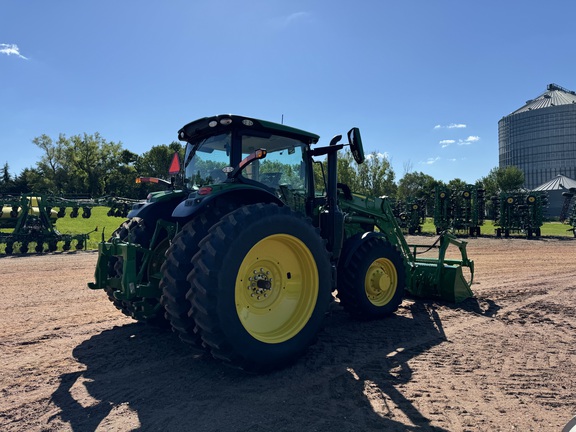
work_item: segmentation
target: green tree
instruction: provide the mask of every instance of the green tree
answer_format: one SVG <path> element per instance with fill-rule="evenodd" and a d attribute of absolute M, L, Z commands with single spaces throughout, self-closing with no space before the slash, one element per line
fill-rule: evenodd
<path fill-rule="evenodd" d="M 88 194 L 92 196 L 99 196 L 112 193 L 110 185 L 118 175 L 118 167 L 125 165 L 122 158 L 127 156 L 123 151 L 121 143 L 110 142 L 101 137 L 98 132 L 93 135 L 75 135 L 68 138 L 61 133 L 57 141 L 52 140 L 49 136 L 45 135 L 35 138 L 32 142 L 42 149 L 44 153 L 36 167 L 41 176 L 30 178 L 30 185 L 35 191 L 59 194 Z"/>
<path fill-rule="evenodd" d="M 451 190 L 458 190 L 460 191 L 465 189 L 468 184 L 464 181 L 458 178 L 457 178 L 450 180 L 447 185 L 447 187 Z"/>
<path fill-rule="evenodd" d="M 395 174 L 387 158 L 383 155 L 376 152 L 371 152 L 366 158 L 364 163 L 356 166 L 359 182 L 357 192 L 365 195 L 378 196 L 385 196 L 396 197 L 397 186 L 394 181 L 395 179 Z"/>
<path fill-rule="evenodd" d="M 398 185 L 397 198 L 400 200 L 405 200 L 411 198 L 419 198 L 417 199 L 433 197 L 435 188 L 440 183 L 429 175 L 422 172 L 407 172 L 402 179 L 399 180 Z"/>
<path fill-rule="evenodd" d="M 8 193 L 10 192 L 14 185 L 13 180 L 10 174 L 10 170 L 8 162 L 6 162 L 0 171 L 0 193 Z"/>
<path fill-rule="evenodd" d="M 488 175 L 484 177 L 480 180 L 484 186 L 487 197 L 495 196 L 502 192 L 509 192 L 520 189 L 523 185 L 525 180 L 523 171 L 514 166 L 510 166 L 506 167 L 496 167 L 491 170 Z"/>
<path fill-rule="evenodd" d="M 184 153 L 184 148 L 180 143 L 175 141 L 168 145 L 164 144 L 151 147 L 148 151 L 142 154 L 135 162 L 135 168 L 139 176 L 146 176 L 163 178 L 167 178 L 170 163 L 173 157 L 174 153 L 178 153 L 181 161 L 183 161 Z"/>
<path fill-rule="evenodd" d="M 57 193 L 66 189 L 69 182 L 71 171 L 66 169 L 67 165 L 65 152 L 66 148 L 66 139 L 64 135 L 60 134 L 58 139 L 55 143 L 48 135 L 44 134 L 33 139 L 32 142 L 45 152 L 36 166 L 36 169 L 41 175 L 28 180 L 34 183 L 29 184 L 35 191 L 44 193 L 47 192 Z"/>
<path fill-rule="evenodd" d="M 0 178 L 0 182 L 4 184 L 8 184 L 12 180 L 9 169 L 9 165 L 7 161 L 1 170 Z"/>
<path fill-rule="evenodd" d="M 376 196 L 395 196 L 397 187 L 394 181 L 395 175 L 393 170 L 389 162 L 383 155 L 373 152 L 367 156 L 363 164 L 358 165 L 355 161 L 349 149 L 344 150 L 346 151 L 338 153 L 337 170 L 338 168 L 338 182 L 345 184 L 354 192 L 365 195 Z M 325 189 L 322 171 L 327 175 L 326 160 L 324 160 L 320 163 L 315 164 L 314 169 L 316 191 L 321 192 Z"/>
<path fill-rule="evenodd" d="M 27 193 L 31 192 L 36 191 L 35 186 L 36 184 L 40 184 L 42 179 L 43 174 L 36 169 L 32 168 L 25 168 L 19 175 L 15 176 L 14 180 L 13 189 L 7 192 L 18 193 Z"/>

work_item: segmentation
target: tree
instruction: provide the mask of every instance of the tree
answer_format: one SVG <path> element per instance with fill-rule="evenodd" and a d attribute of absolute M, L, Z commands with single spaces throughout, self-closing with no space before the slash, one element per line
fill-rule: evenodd
<path fill-rule="evenodd" d="M 14 186 L 14 184 L 11 175 L 10 175 L 8 162 L 6 162 L 2 169 L 0 171 L 0 193 L 7 193 L 11 192 L 11 191 Z"/>
<path fill-rule="evenodd" d="M 65 144 L 66 140 L 65 136 L 61 134 L 55 143 L 49 136 L 44 134 L 33 139 L 32 142 L 44 151 L 44 154 L 36 165 L 36 169 L 41 175 L 32 179 L 33 183 L 29 185 L 37 192 L 49 192 L 56 193 L 65 189 L 70 177 L 70 172 L 66 169 L 67 163 L 65 156 Z"/>
<path fill-rule="evenodd" d="M 164 144 L 151 147 L 150 150 L 142 154 L 135 162 L 135 167 L 139 176 L 146 176 L 164 178 L 168 177 L 168 169 L 174 153 L 178 153 L 181 161 L 183 161 L 184 155 L 184 148 L 180 143 L 175 141 L 168 145 Z"/>
<path fill-rule="evenodd" d="M 485 188 L 487 197 L 498 195 L 501 192 L 509 192 L 520 189 L 524 183 L 524 173 L 518 168 L 514 166 L 510 166 L 506 167 L 496 167 L 491 170 L 487 176 L 482 178 L 481 181 Z"/>
<path fill-rule="evenodd" d="M 56 194 L 88 194 L 92 196 L 99 196 L 112 193 L 110 184 L 118 175 L 119 167 L 124 166 L 123 159 L 129 156 L 123 151 L 121 143 L 108 142 L 97 133 L 93 135 L 75 135 L 68 138 L 61 133 L 57 141 L 53 141 L 49 136 L 45 135 L 33 139 L 33 143 L 44 150 L 44 154 L 37 164 L 37 170 L 42 176 L 34 177 L 30 185 L 36 192 L 48 192 Z"/>
<path fill-rule="evenodd" d="M 435 186 L 439 184 L 433 177 L 422 172 L 407 172 L 398 184 L 397 198 L 400 200 L 405 200 L 409 198 L 427 198 L 434 195 Z"/>
<path fill-rule="evenodd" d="M 364 195 L 377 196 L 387 195 L 388 196 L 395 196 L 397 187 L 394 182 L 395 174 L 387 158 L 383 155 L 373 152 L 367 156 L 363 164 L 358 165 L 355 161 L 349 149 L 338 154 L 337 168 L 338 170 L 338 182 L 345 184 L 353 191 Z M 314 165 L 315 183 L 315 187 L 317 191 L 324 191 L 324 186 L 322 172 L 322 168 L 319 163 Z M 321 162 L 325 176 L 327 174 L 326 167 L 326 161 Z"/>
<path fill-rule="evenodd" d="M 436 187 L 442 184 L 442 182 L 434 179 L 433 177 L 422 172 L 407 172 L 399 182 L 397 196 L 398 201 L 406 201 L 410 199 L 421 199 L 425 201 L 426 211 L 428 215 L 433 214 L 435 191 Z"/>
<path fill-rule="evenodd" d="M 447 185 L 447 187 L 451 190 L 456 190 L 461 191 L 465 189 L 468 184 L 464 181 L 458 178 L 457 178 L 450 180 Z"/>
<path fill-rule="evenodd" d="M 8 162 L 6 162 L 1 171 L 0 177 L 1 175 L 0 182 L 2 182 L 4 184 L 9 184 L 7 183 L 11 182 L 11 176 L 9 170 L 9 166 Z"/>
<path fill-rule="evenodd" d="M 380 196 L 386 195 L 387 196 L 396 196 L 397 187 L 394 181 L 395 174 L 388 160 L 384 155 L 373 152 L 366 157 L 365 162 L 356 167 L 360 184 L 357 192 L 365 195 Z"/>

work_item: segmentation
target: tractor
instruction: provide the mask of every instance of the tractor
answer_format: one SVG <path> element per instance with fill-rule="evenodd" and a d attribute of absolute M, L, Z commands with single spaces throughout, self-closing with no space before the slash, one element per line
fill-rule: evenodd
<path fill-rule="evenodd" d="M 473 262 L 466 256 L 466 244 L 446 233 L 432 246 L 408 245 L 395 218 L 388 197 L 368 197 L 356 194 L 346 185 L 337 182 L 337 154 L 348 145 L 357 163 L 365 161 L 359 128 L 353 128 L 347 133 L 348 143 L 341 144 L 342 135 L 335 136 L 327 146 L 317 146 L 318 135 L 281 124 L 235 115 L 218 115 L 193 121 L 179 130 L 178 138 L 187 143 L 182 163 L 175 157 L 170 168 L 171 179 L 141 178 L 137 180 L 166 184 L 166 190 L 150 193 L 145 202 L 134 205 L 126 221 L 106 240 L 102 232 L 94 281 L 87 285 L 93 289 L 103 289 L 113 304 L 125 314 L 137 320 L 172 328 L 183 341 L 208 352 L 230 366 L 258 373 L 283 367 L 295 361 L 315 339 L 332 302 L 337 302 L 354 317 L 369 320 L 394 314 L 406 295 L 429 296 L 456 302 L 472 296 Z M 438 257 L 417 257 L 422 250 L 438 249 Z M 457 258 L 447 258 L 448 246 L 455 246 Z"/>

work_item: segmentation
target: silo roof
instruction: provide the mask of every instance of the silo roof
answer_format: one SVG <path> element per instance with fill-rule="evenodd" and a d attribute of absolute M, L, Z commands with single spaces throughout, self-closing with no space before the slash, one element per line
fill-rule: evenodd
<path fill-rule="evenodd" d="M 543 191 L 560 190 L 576 188 L 576 181 L 563 175 L 557 175 L 557 176 L 545 183 L 532 190 L 537 191 Z"/>
<path fill-rule="evenodd" d="M 555 106 L 572 104 L 576 104 L 576 92 L 564 88 L 555 84 L 549 84 L 547 87 L 547 91 L 543 93 L 534 99 L 528 100 L 525 105 L 512 113 L 510 114 L 516 114 L 528 111 Z"/>

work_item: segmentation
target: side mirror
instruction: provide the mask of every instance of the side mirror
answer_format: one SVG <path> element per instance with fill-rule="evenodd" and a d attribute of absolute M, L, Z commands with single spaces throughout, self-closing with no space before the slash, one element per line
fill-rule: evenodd
<path fill-rule="evenodd" d="M 354 127 L 347 133 L 351 151 L 355 161 L 359 164 L 363 163 L 365 159 L 361 137 L 359 128 Z"/>

